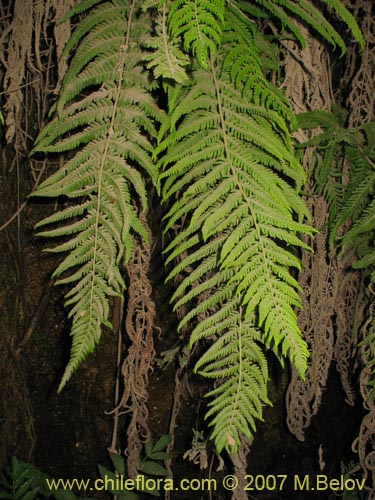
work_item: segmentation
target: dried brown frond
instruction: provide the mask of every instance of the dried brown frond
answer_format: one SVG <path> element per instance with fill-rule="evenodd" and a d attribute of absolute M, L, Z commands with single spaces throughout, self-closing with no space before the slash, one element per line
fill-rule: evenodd
<path fill-rule="evenodd" d="M 144 443 L 150 438 L 150 432 L 147 421 L 148 415 L 147 403 L 149 398 L 148 387 L 148 379 L 155 352 L 153 340 L 155 309 L 155 305 L 151 296 L 152 288 L 148 275 L 150 267 L 152 237 L 145 215 L 140 214 L 140 218 L 149 235 L 149 244 L 135 239 L 131 258 L 126 267 L 129 280 L 127 310 L 125 322 L 125 330 L 130 343 L 127 353 L 122 365 L 121 372 L 123 379 L 123 395 L 118 408 L 124 413 L 130 414 L 130 421 L 127 427 L 127 448 L 126 452 L 129 477 L 135 478 L 138 473 L 137 466 L 140 453 Z"/>
<path fill-rule="evenodd" d="M 351 90 L 349 95 L 347 104 L 351 112 L 349 120 L 351 126 L 356 126 L 375 120 L 375 3 L 371 0 L 360 0 L 355 2 L 349 1 L 346 2 L 353 12 L 357 19 L 365 39 L 365 46 L 360 57 L 360 63 L 354 74 L 351 84 Z M 353 51 L 351 53 L 353 60 L 358 61 L 358 53 Z"/>
<path fill-rule="evenodd" d="M 370 473 L 372 489 L 369 492 L 369 499 L 372 500 L 375 498 L 375 454 L 374 446 L 375 438 L 375 400 L 370 398 L 371 390 L 373 386 L 373 377 L 370 354 L 368 350 L 368 346 L 365 342 L 361 349 L 361 358 L 363 366 L 360 376 L 360 389 L 363 400 L 363 405 L 367 413 L 363 418 L 360 426 L 359 435 L 353 443 L 352 448 L 358 455 L 359 463 L 362 468 L 366 479 Z M 368 317 L 361 331 L 364 341 L 369 334 L 374 322 L 375 304 L 374 298 L 375 293 L 372 287 L 369 291 L 372 299 L 372 302 L 368 310 Z"/>
<path fill-rule="evenodd" d="M 286 396 L 287 414 L 287 423 L 290 430 L 299 440 L 304 441 L 304 431 L 310 424 L 312 416 L 316 414 L 319 408 L 323 392 L 327 381 L 329 368 L 332 360 L 334 337 L 332 318 L 335 296 L 335 284 L 336 264 L 328 259 L 328 236 L 325 228 L 328 222 L 328 205 L 323 196 L 313 194 L 312 180 L 305 189 L 312 194 L 305 200 L 313 220 L 313 226 L 321 231 L 313 240 L 308 242 L 314 249 L 314 253 L 302 252 L 302 270 L 299 277 L 299 283 L 303 291 L 303 308 L 298 317 L 299 326 L 308 344 L 311 355 L 308 365 L 305 381 L 301 380 L 294 367 Z M 288 41 L 285 65 L 286 76 L 283 87 L 286 95 L 290 100 L 296 113 L 317 109 L 331 110 L 332 94 L 329 62 L 325 48 L 318 40 L 309 37 L 305 29 L 301 28 L 307 41 L 305 49 L 301 49 L 294 43 Z M 308 147 L 303 160 L 304 168 L 309 176 L 316 164 L 313 150 Z M 308 139 L 307 135 L 302 129 L 296 133 L 296 138 L 303 143 Z"/>
<path fill-rule="evenodd" d="M 359 297 L 359 272 L 348 272 L 349 261 L 353 256 L 346 254 L 339 258 L 329 254 L 328 241 L 328 229 L 329 205 L 322 195 L 313 193 L 312 179 L 306 189 L 310 194 L 306 202 L 313 219 L 313 225 L 321 231 L 310 244 L 315 248 L 313 255 L 303 251 L 302 258 L 302 270 L 299 277 L 299 282 L 303 291 L 303 309 L 299 314 L 299 325 L 309 346 L 311 354 L 305 381 L 300 380 L 294 368 L 286 397 L 288 427 L 300 440 L 304 440 L 305 429 L 310 425 L 311 419 L 318 411 L 326 384 L 331 363 L 334 357 L 348 403 L 353 404 L 354 392 L 351 383 L 351 374 L 353 351 L 353 339 L 352 332 L 358 311 L 353 306 Z M 305 36 L 307 43 L 306 48 L 302 50 L 289 41 L 285 64 L 286 76 L 284 84 L 285 93 L 292 103 L 296 113 L 319 109 L 331 110 L 333 98 L 330 64 L 325 47 L 317 40 Z M 316 165 L 316 152 L 308 148 L 302 161 L 309 177 Z M 303 142 L 309 139 L 305 131 L 299 130 L 295 135 L 298 140 Z"/>

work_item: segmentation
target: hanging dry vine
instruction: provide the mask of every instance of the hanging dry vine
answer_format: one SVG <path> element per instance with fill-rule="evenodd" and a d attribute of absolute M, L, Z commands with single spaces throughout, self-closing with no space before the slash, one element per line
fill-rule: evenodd
<path fill-rule="evenodd" d="M 33 10 L 33 3 L 20 0 L 16 0 L 14 4 L 14 10 L 12 19 L 12 23 L 9 27 L 9 40 L 7 44 L 7 54 L 2 54 L 1 58 L 6 69 L 3 82 L 3 88 L 7 98 L 4 108 L 6 127 L 6 139 L 9 144 L 17 134 L 14 148 L 26 151 L 27 147 L 25 141 L 25 137 L 19 133 L 24 116 L 23 104 L 24 102 L 24 88 L 26 68 L 26 61 L 30 66 L 30 70 L 35 75 L 38 71 L 32 62 Z"/>
<path fill-rule="evenodd" d="M 58 56 L 60 56 L 63 48 L 70 34 L 69 21 L 55 27 L 55 41 L 47 30 L 54 13 L 56 20 L 60 19 L 75 2 L 74 0 L 68 2 L 31 0 L 33 1 L 16 0 L 13 5 L 13 11 L 10 16 L 12 21 L 3 31 L 1 36 L 0 53 L 0 60 L 5 68 L 2 85 L 5 98 L 4 110 L 6 126 L 6 143 L 13 143 L 16 153 L 26 154 L 29 150 L 27 141 L 34 138 L 32 131 L 35 127 L 35 121 L 40 128 L 44 125 L 44 118 L 49 105 L 47 100 L 51 90 L 51 60 L 55 43 Z M 65 69 L 63 58 L 57 67 L 60 79 Z M 28 89 L 31 89 L 31 96 L 28 95 Z"/>
<path fill-rule="evenodd" d="M 354 75 L 351 84 L 351 91 L 346 105 L 352 110 L 349 119 L 350 125 L 354 126 L 375 120 L 375 73 L 374 69 L 375 53 L 375 6 L 373 0 L 360 0 L 355 2 L 351 1 L 347 1 L 348 7 L 352 9 L 354 15 L 358 21 L 365 39 L 365 47 L 362 53 L 359 68 L 355 68 Z M 355 59 L 358 59 L 358 55 Z"/>
<path fill-rule="evenodd" d="M 324 229 L 328 218 L 328 205 L 322 195 L 313 195 L 313 182 L 311 178 L 307 188 L 310 194 L 306 202 L 313 219 L 313 225 L 321 231 L 310 244 L 314 247 L 314 254 L 302 251 L 302 270 L 299 277 L 299 283 L 303 291 L 303 308 L 298 317 L 298 323 L 308 344 L 311 354 L 304 382 L 293 367 L 291 381 L 286 394 L 287 415 L 287 423 L 290 430 L 299 440 L 304 441 L 304 431 L 309 425 L 312 417 L 318 410 L 326 383 L 333 353 L 333 332 L 332 317 L 334 302 L 334 286 L 336 270 L 335 263 L 327 261 L 328 244 L 327 246 L 328 235 Z M 286 94 L 292 103 L 295 113 L 316 109 L 331 109 L 332 93 L 330 85 L 330 69 L 326 51 L 323 45 L 315 39 L 306 37 L 307 43 L 302 51 L 295 43 L 288 43 L 288 50 L 285 63 L 286 77 L 284 84 Z M 304 167 L 308 174 L 312 171 L 316 161 L 313 150 L 308 147 L 303 160 Z M 301 142 L 308 140 L 307 134 L 300 129 L 295 137 Z"/>
<path fill-rule="evenodd" d="M 295 369 L 292 369 L 291 381 L 286 394 L 286 401 L 288 414 L 287 423 L 290 430 L 299 440 L 304 441 L 304 431 L 310 424 L 312 416 L 316 414 L 319 408 L 326 383 L 333 354 L 333 334 L 332 315 L 334 304 L 334 287 L 336 268 L 327 264 L 327 234 L 323 229 L 316 237 L 313 243 L 314 255 L 303 252 L 302 261 L 302 271 L 299 278 L 299 282 L 303 291 L 303 309 L 299 315 L 299 325 L 308 343 L 311 354 L 305 381 L 301 380 Z M 327 203 L 320 195 L 317 199 L 310 198 L 307 202 L 317 228 L 323 228 L 327 221 Z"/>
<path fill-rule="evenodd" d="M 144 443 L 150 438 L 150 432 L 147 421 L 148 415 L 147 403 L 149 398 L 148 389 L 148 378 L 155 352 L 153 338 L 155 311 L 155 306 L 152 296 L 152 286 L 148 277 L 150 266 L 152 236 L 144 214 L 139 216 L 148 233 L 149 243 L 135 240 L 132 254 L 126 269 L 129 279 L 127 309 L 125 321 L 125 328 L 130 344 L 121 368 L 121 372 L 123 379 L 123 395 L 118 407 L 122 413 L 130 414 L 130 420 L 127 426 L 127 448 L 126 452 L 129 477 L 136 478 L 139 455 Z"/>
<path fill-rule="evenodd" d="M 311 179 L 307 189 L 310 194 L 307 204 L 313 217 L 313 225 L 322 231 L 314 240 L 314 256 L 303 252 L 302 259 L 302 271 L 298 280 L 304 292 L 303 301 L 304 310 L 299 314 L 299 324 L 309 345 L 311 356 L 306 375 L 306 382 L 301 381 L 293 369 L 291 382 L 287 392 L 288 427 L 300 440 L 304 440 L 304 432 L 319 408 L 332 360 L 334 360 L 349 404 L 354 404 L 354 391 L 352 386 L 353 354 L 358 339 L 356 335 L 362 320 L 364 304 L 361 287 L 361 274 L 357 271 L 350 270 L 354 256 L 349 250 L 338 256 L 328 248 L 328 229 L 329 205 L 324 194 L 314 194 L 313 178 Z M 329 62 L 323 46 L 312 38 L 302 52 L 291 46 L 286 59 L 286 94 L 293 103 L 296 113 L 312 110 L 330 110 L 333 101 Z M 307 149 L 303 160 L 306 172 L 313 172 L 319 159 L 311 149 Z M 348 81 L 353 75 L 356 54 L 353 49 L 349 56 L 348 68 L 342 82 Z M 299 130 L 296 136 L 299 141 L 306 142 L 309 138 L 306 132 Z M 342 181 L 345 182 L 348 173 L 346 163 L 341 168 Z"/>
<path fill-rule="evenodd" d="M 371 388 L 370 383 L 373 377 L 373 369 L 370 363 L 372 357 L 369 352 L 369 346 L 366 342 L 361 349 L 361 359 L 363 364 L 363 368 L 360 375 L 360 388 L 363 401 L 363 406 L 368 413 L 364 416 L 360 426 L 359 434 L 353 444 L 353 449 L 358 455 L 360 464 L 363 469 L 366 478 L 371 474 L 371 485 L 375 486 L 375 452 L 374 448 L 375 436 L 375 400 L 370 398 Z M 362 329 L 362 336 L 365 340 L 369 336 L 374 336 L 374 327 L 375 329 L 374 316 L 375 303 L 374 298 L 375 292 L 371 287 L 370 292 L 372 300 L 368 313 L 369 316 Z M 375 499 L 375 491 L 372 487 L 369 491 L 369 500 Z"/>
<path fill-rule="evenodd" d="M 338 259 L 338 268 L 336 280 L 337 287 L 334 308 L 336 328 L 336 334 L 334 348 L 334 358 L 336 362 L 336 368 L 339 374 L 342 386 L 346 396 L 346 401 L 349 405 L 353 405 L 355 401 L 355 393 L 352 382 L 353 370 L 353 360 L 358 340 L 358 334 L 363 318 L 364 309 L 367 302 L 363 300 L 363 285 L 360 271 L 350 269 L 355 255 L 349 250 Z"/>
<path fill-rule="evenodd" d="M 71 35 L 71 27 L 69 19 L 63 22 L 59 22 L 74 6 L 77 2 L 77 0 L 65 0 L 62 2 L 59 0 L 53 0 L 53 10 L 55 14 L 54 36 L 55 40 L 56 52 L 58 79 L 54 92 L 57 94 L 61 86 L 62 80 L 68 68 L 67 61 L 67 56 L 64 52 L 65 46 Z"/>
<path fill-rule="evenodd" d="M 0 400 L 4 438 L 0 451 L 0 461 L 1 469 L 8 457 L 4 456 L 12 449 L 17 456 L 22 456 L 24 447 L 28 452 L 23 456 L 31 463 L 37 439 L 34 426 L 34 414 L 31 402 L 25 368 L 25 358 L 18 355 L 28 341 L 35 327 L 36 321 L 45 304 L 45 296 L 40 304 L 35 303 L 32 299 L 28 301 L 25 286 L 26 279 L 21 257 L 27 244 L 24 240 L 23 226 L 27 226 L 29 221 L 22 221 L 21 214 L 28 201 L 21 202 L 30 181 L 38 185 L 46 169 L 47 161 L 39 162 L 29 159 L 25 163 L 24 159 L 28 154 L 31 141 L 35 138 L 37 128 L 41 127 L 49 106 L 48 99 L 55 76 L 52 58 L 54 54 L 54 40 L 49 31 L 52 15 L 55 10 L 57 20 L 60 12 L 69 3 L 58 0 L 16 0 L 12 2 L 0 1 L 0 110 L 5 120 L 4 129 L 7 146 L 3 145 L 1 160 L 1 178 L 7 180 L 3 193 L 2 215 L 0 225 L 2 249 L 10 257 L 2 261 L 10 265 L 14 273 L 14 280 L 11 291 L 13 320 L 2 302 L 1 310 L 3 333 L 0 348 L 2 355 L 3 394 Z M 35 314 L 26 329 L 25 320 L 28 316 L 30 304 L 35 308 Z M 7 227 L 13 222 L 17 224 L 16 229 Z M 12 322 L 12 328 L 7 328 L 8 320 Z M 25 166 L 29 168 L 25 176 Z M 6 282 L 1 284 L 6 289 Z"/>
<path fill-rule="evenodd" d="M 357 321 L 362 320 L 364 309 L 366 313 L 367 319 L 361 331 L 362 345 L 360 352 L 362 370 L 360 374 L 360 390 L 363 401 L 363 407 L 367 412 L 363 418 L 357 438 L 353 444 L 353 450 L 358 453 L 359 462 L 366 477 L 371 476 L 371 489 L 369 489 L 369 499 L 373 500 L 375 496 L 375 454 L 374 450 L 375 438 L 375 400 L 370 398 L 371 390 L 369 384 L 373 377 L 372 368 L 370 364 L 370 351 L 372 344 L 371 340 L 374 334 L 374 310 L 375 306 L 374 297 L 374 291 L 371 286 L 361 303 L 362 309 Z M 349 2 L 358 20 L 365 38 L 365 47 L 361 55 L 360 64 L 355 73 L 351 85 L 351 91 L 348 98 L 348 104 L 351 108 L 349 119 L 350 126 L 355 126 L 375 120 L 375 6 L 372 0 L 360 0 L 355 2 Z M 370 302 L 370 307 L 364 306 Z M 349 67 L 354 67 L 352 63 Z"/>

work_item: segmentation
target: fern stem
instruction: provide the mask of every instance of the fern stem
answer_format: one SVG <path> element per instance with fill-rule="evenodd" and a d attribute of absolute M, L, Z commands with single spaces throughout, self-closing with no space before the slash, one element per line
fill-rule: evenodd
<path fill-rule="evenodd" d="M 236 331 L 238 339 L 236 345 L 237 349 L 238 347 L 239 359 L 238 380 L 237 385 L 235 403 L 233 406 L 234 410 L 238 408 L 238 402 L 240 401 L 242 392 L 243 370 L 243 350 L 242 345 L 243 341 L 242 334 L 243 322 L 242 324 L 243 310 L 240 305 L 239 312 L 239 319 L 240 317 L 238 328 Z M 234 414 L 230 421 L 229 428 L 235 427 L 236 421 L 236 417 Z M 227 444 L 231 445 L 234 443 L 229 443 Z M 230 437 L 233 439 L 233 436 Z"/>
<path fill-rule="evenodd" d="M 124 299 L 122 298 L 116 297 L 114 301 L 113 314 L 113 329 L 116 334 L 117 332 L 117 342 L 116 365 L 116 377 L 114 395 L 114 403 L 113 418 L 113 424 L 111 444 L 108 450 L 111 453 L 119 453 L 118 449 L 116 448 L 118 437 L 119 416 L 120 416 L 119 408 L 120 398 L 120 385 L 121 369 L 122 347 L 122 329 L 124 305 Z"/>
<path fill-rule="evenodd" d="M 197 27 L 197 31 L 199 39 L 201 44 L 204 44 L 204 39 L 203 41 L 202 33 L 200 28 L 199 19 L 197 8 L 197 0 L 195 0 L 194 4 L 194 8 L 195 20 Z"/>

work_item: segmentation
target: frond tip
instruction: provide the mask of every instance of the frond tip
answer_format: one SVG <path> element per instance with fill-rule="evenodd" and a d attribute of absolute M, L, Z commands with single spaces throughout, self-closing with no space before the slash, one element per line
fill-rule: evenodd
<path fill-rule="evenodd" d="M 256 429 L 255 419 L 262 420 L 263 405 L 271 403 L 267 396 L 268 369 L 266 360 L 261 348 L 256 341 L 260 339 L 261 333 L 248 321 L 241 318 L 241 309 L 232 319 L 232 325 L 209 349 L 200 359 L 195 368 L 201 375 L 211 378 L 220 379 L 220 385 L 205 395 L 213 400 L 207 405 L 211 408 L 207 413 L 205 418 L 213 417 L 209 425 L 214 427 L 212 434 L 218 453 L 225 449 L 234 454 L 241 445 L 239 432 L 251 439 Z"/>
<path fill-rule="evenodd" d="M 214 54 L 219 46 L 221 41 L 221 35 L 224 18 L 224 14 L 225 4 L 223 0 L 177 0 L 172 3 L 168 18 L 169 24 L 169 28 L 172 38 L 182 38 L 185 51 L 195 56 L 203 68 L 207 68 L 208 59 L 210 54 Z"/>
<path fill-rule="evenodd" d="M 153 49 L 153 52 L 145 57 L 144 60 L 147 64 L 147 68 L 152 69 L 155 77 L 156 78 L 162 77 L 166 79 L 181 83 L 188 78 L 185 68 L 190 62 L 189 57 L 181 51 L 177 40 L 172 40 L 168 34 L 166 5 L 163 5 L 156 21 L 155 36 L 145 43 L 146 48 Z"/>

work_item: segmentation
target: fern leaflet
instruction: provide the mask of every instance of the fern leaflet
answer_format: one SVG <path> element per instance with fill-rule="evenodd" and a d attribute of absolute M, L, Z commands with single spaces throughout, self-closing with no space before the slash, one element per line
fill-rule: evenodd
<path fill-rule="evenodd" d="M 342 37 L 334 28 L 323 13 L 315 7 L 311 1 L 307 0 L 300 0 L 296 2 L 292 0 L 254 0 L 259 6 L 259 10 L 255 10 L 253 5 L 248 6 L 247 2 L 238 2 L 238 10 L 244 12 L 254 15 L 257 17 L 263 17 L 263 11 L 280 21 L 283 27 L 290 31 L 304 48 L 305 41 L 300 31 L 293 18 L 296 17 L 318 32 L 321 36 L 335 47 L 338 46 L 343 54 L 346 50 L 346 46 Z M 360 45 L 362 49 L 364 45 L 364 39 L 356 21 L 350 12 L 343 4 L 341 0 L 327 0 L 324 2 L 336 12 L 336 13 L 347 25 L 355 39 Z"/>
<path fill-rule="evenodd" d="M 232 438 L 236 440 L 239 431 L 251 438 L 256 429 L 255 418 L 262 421 L 262 409 L 264 404 L 271 404 L 267 397 L 268 365 L 261 348 L 257 343 L 261 338 L 261 332 L 255 328 L 253 322 L 243 319 L 241 306 L 237 303 L 237 309 L 220 324 L 221 333 L 225 328 L 225 331 L 200 359 L 196 366 L 196 370 L 203 376 L 216 379 L 221 378 L 226 381 L 208 393 L 207 397 L 215 398 L 209 404 L 210 409 L 205 418 L 214 417 L 210 424 L 214 429 L 212 436 L 215 440 L 218 451 L 233 445 Z"/>

